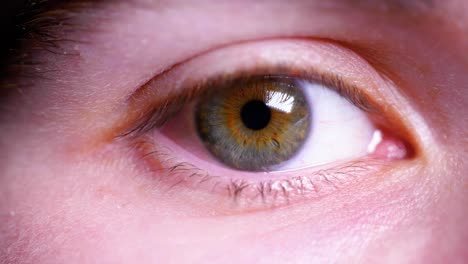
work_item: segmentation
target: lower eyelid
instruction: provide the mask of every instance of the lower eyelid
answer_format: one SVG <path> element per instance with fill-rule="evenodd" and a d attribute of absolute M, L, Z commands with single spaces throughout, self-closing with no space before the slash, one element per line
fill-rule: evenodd
<path fill-rule="evenodd" d="M 149 138 L 141 138 L 131 143 L 133 149 L 137 151 L 136 160 L 143 169 L 146 174 L 154 180 L 157 191 L 169 199 L 189 195 L 187 201 L 191 201 L 196 196 L 204 195 L 209 197 L 210 203 L 203 206 L 211 207 L 218 214 L 222 215 L 252 212 L 281 207 L 296 203 L 309 202 L 325 197 L 352 185 L 357 185 L 364 180 L 368 179 L 371 174 L 372 178 L 391 167 L 385 161 L 368 157 L 321 168 L 313 168 L 300 170 L 300 175 L 295 171 L 268 174 L 264 173 L 257 174 L 257 179 L 247 180 L 248 178 L 220 176 L 213 175 L 194 165 L 177 157 L 173 151 L 164 146 L 157 145 Z"/>

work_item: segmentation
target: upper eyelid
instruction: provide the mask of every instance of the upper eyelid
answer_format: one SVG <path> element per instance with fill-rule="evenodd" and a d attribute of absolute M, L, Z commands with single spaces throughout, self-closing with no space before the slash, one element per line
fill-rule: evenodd
<path fill-rule="evenodd" d="M 310 69 L 299 72 L 295 72 L 293 76 L 287 69 L 286 65 L 279 66 L 275 67 L 274 65 L 270 66 L 265 66 L 253 69 L 255 73 L 247 72 L 237 72 L 229 76 L 215 76 L 195 85 L 191 84 L 180 90 L 185 92 L 182 96 L 179 91 L 161 101 L 159 105 L 153 106 L 152 110 L 148 111 L 147 118 L 141 120 L 138 125 L 129 130 L 119 135 L 119 137 L 123 137 L 128 136 L 137 137 L 154 128 L 162 125 L 172 112 L 176 111 L 188 102 L 192 100 L 198 95 L 202 94 L 206 90 L 211 90 L 218 86 L 222 87 L 235 80 L 239 76 L 246 78 L 254 77 L 267 72 L 274 72 L 275 75 L 265 75 L 273 77 L 277 75 L 283 78 L 301 78 L 312 82 L 316 82 L 332 88 L 339 94 L 364 111 L 375 114 L 379 111 L 372 99 L 361 91 L 361 89 L 347 83 L 338 75 L 319 72 L 314 69 Z M 196 91 L 190 90 L 195 87 Z"/>
<path fill-rule="evenodd" d="M 249 76 L 261 74 L 266 75 L 276 74 L 293 77 L 305 78 L 310 81 L 322 83 L 335 88 L 338 93 L 344 92 L 350 101 L 355 104 L 363 110 L 369 112 L 378 112 L 378 104 L 372 102 L 372 96 L 360 91 L 362 87 L 352 84 L 337 73 L 333 73 L 322 70 L 316 67 L 309 67 L 307 70 L 289 63 L 278 64 L 276 63 L 259 63 L 258 65 L 240 68 L 229 74 L 223 73 L 199 78 L 193 77 L 187 82 L 184 77 L 177 76 L 177 83 L 170 82 L 166 83 L 165 80 L 169 76 L 176 74 L 179 70 L 189 67 L 191 63 L 196 62 L 215 53 L 228 49 L 246 46 L 248 47 L 253 44 L 281 41 L 285 42 L 316 43 L 327 48 L 332 48 L 332 52 L 336 52 L 335 49 L 346 50 L 346 47 L 336 44 L 334 40 L 320 39 L 288 38 L 274 38 L 270 39 L 258 39 L 249 41 L 245 41 L 223 45 L 204 51 L 175 64 L 166 69 L 161 73 L 157 74 L 131 94 L 126 100 L 129 109 L 139 108 L 138 116 L 140 120 L 143 112 L 146 115 L 153 111 L 160 112 L 159 114 L 164 114 L 164 109 L 154 109 L 155 105 L 167 106 L 171 98 L 179 97 L 184 90 L 188 97 L 194 96 L 187 93 L 186 90 L 193 90 L 193 93 L 199 93 L 199 89 L 223 84 L 242 74 Z M 125 129 L 119 129 L 124 131 L 115 135 L 118 137 L 128 135 L 147 129 L 141 126 Z M 163 91 L 161 87 L 169 87 L 166 85 L 171 85 L 171 92 L 164 91 L 167 95 L 160 95 Z M 142 105 L 146 105 L 146 110 L 142 109 Z M 181 98 L 182 102 L 188 98 Z M 293 72 L 290 68 L 294 68 Z M 251 71 L 255 71 L 254 75 Z"/>

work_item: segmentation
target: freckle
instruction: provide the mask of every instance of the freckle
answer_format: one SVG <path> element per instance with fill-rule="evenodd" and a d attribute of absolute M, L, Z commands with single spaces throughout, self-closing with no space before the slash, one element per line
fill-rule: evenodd
<path fill-rule="evenodd" d="M 451 193 L 453 192 L 453 186 L 450 184 L 445 184 L 444 188 L 446 192 Z"/>
<path fill-rule="evenodd" d="M 139 185 L 141 186 L 138 186 L 137 191 L 138 195 L 142 196 L 140 197 L 148 198 L 150 195 L 150 193 L 147 186 L 143 185 Z"/>
<path fill-rule="evenodd" d="M 98 198 L 103 199 L 110 196 L 116 196 L 116 192 L 112 189 L 108 187 L 104 186 L 103 186 L 96 188 L 96 192 L 95 192 L 98 197 Z"/>
<path fill-rule="evenodd" d="M 152 171 L 162 171 L 164 167 L 162 163 L 159 159 L 155 158 L 152 158 L 150 154 L 149 156 L 148 153 L 152 153 L 154 149 L 154 145 L 150 144 L 151 143 L 142 142 L 138 147 L 138 152 L 141 159 L 145 161 L 148 165 Z"/>
<path fill-rule="evenodd" d="M 432 102 L 437 101 L 438 101 L 439 97 L 440 97 L 441 91 L 439 88 L 435 87 L 432 87 L 428 89 L 428 94 L 432 101 Z M 431 105 L 433 105 L 432 103 Z"/>

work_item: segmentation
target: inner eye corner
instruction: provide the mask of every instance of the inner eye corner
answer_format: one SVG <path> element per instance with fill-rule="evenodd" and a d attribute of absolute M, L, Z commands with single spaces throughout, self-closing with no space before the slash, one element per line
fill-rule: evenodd
<path fill-rule="evenodd" d="M 414 160 L 420 157 L 423 150 L 419 141 L 415 133 L 411 132 L 410 125 L 405 123 L 399 118 L 391 118 L 391 119 L 387 116 L 383 121 L 381 117 L 376 123 L 377 130 L 381 132 L 383 136 L 383 143 L 382 147 L 395 148 L 399 148 L 402 150 L 395 150 L 398 151 L 404 150 L 404 156 L 400 156 L 398 153 L 392 154 L 393 150 L 391 148 L 389 151 L 390 153 L 388 159 L 408 161 Z"/>

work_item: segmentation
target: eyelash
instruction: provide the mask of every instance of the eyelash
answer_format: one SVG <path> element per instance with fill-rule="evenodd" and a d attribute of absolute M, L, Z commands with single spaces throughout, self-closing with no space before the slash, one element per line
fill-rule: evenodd
<path fill-rule="evenodd" d="M 190 163 L 183 161 L 173 161 L 175 158 L 170 149 L 166 151 L 164 146 L 151 141 L 150 132 L 163 126 L 166 122 L 183 108 L 194 101 L 199 97 L 205 96 L 218 87 L 224 87 L 240 77 L 245 78 L 254 78 L 260 76 L 284 76 L 292 78 L 301 78 L 308 81 L 320 83 L 334 90 L 362 110 L 369 114 L 370 118 L 381 113 L 370 97 L 359 88 L 344 81 L 339 75 L 322 73 L 314 69 L 300 70 L 292 66 L 280 65 L 278 66 L 258 66 L 254 69 L 242 70 L 228 75 L 216 76 L 186 87 L 179 93 L 171 94 L 154 105 L 129 129 L 117 137 L 122 139 L 131 138 L 132 148 L 138 153 L 137 158 L 145 164 L 145 168 L 151 168 L 146 171 L 152 175 L 158 172 L 158 182 L 164 182 L 160 187 L 169 192 L 180 185 L 188 185 L 198 190 L 203 185 L 210 184 L 204 187 L 210 192 L 221 192 L 232 200 L 234 207 L 244 210 L 256 210 L 253 208 L 276 207 L 289 204 L 291 200 L 318 198 L 349 184 L 359 178 L 359 174 L 367 174 L 375 168 L 383 165 L 381 160 L 368 157 L 343 164 L 337 167 L 317 169 L 311 172 L 304 172 L 304 176 L 294 176 L 248 182 L 241 179 L 219 180 L 219 176 L 212 175 Z M 143 86 L 141 92 L 151 88 Z M 129 101 L 134 99 L 129 97 Z"/>
<path fill-rule="evenodd" d="M 236 72 L 226 76 L 216 76 L 182 89 L 185 92 L 172 94 L 168 96 L 159 103 L 155 105 L 143 114 L 143 118 L 140 119 L 135 126 L 121 134 L 117 137 L 138 137 L 153 129 L 163 126 L 166 121 L 179 111 L 187 104 L 193 101 L 198 97 L 205 96 L 216 89 L 216 87 L 226 87 L 234 81 L 241 77 L 245 80 L 258 77 L 258 76 L 273 77 L 279 76 L 283 78 L 300 78 L 312 82 L 322 84 L 332 89 L 360 109 L 370 114 L 375 115 L 379 113 L 379 110 L 368 95 L 364 94 L 360 88 L 349 84 L 339 75 L 320 72 L 314 69 L 302 70 L 297 69 L 293 66 L 280 65 L 278 66 L 259 66 L 255 68 Z M 149 89 L 144 86 L 140 89 Z"/>
<path fill-rule="evenodd" d="M 232 178 L 228 181 L 219 180 L 220 176 L 212 175 L 190 163 L 183 161 L 174 161 L 170 150 L 165 151 L 163 145 L 157 145 L 147 136 L 133 142 L 132 149 L 136 151 L 138 159 L 146 164 L 147 172 L 154 179 L 154 173 L 158 173 L 157 182 L 159 183 L 158 188 L 162 193 L 170 195 L 179 186 L 196 190 L 204 189 L 212 193 L 221 193 L 221 197 L 228 197 L 232 205 L 231 209 L 238 209 L 243 212 L 251 212 L 268 208 L 277 208 L 304 200 L 319 199 L 331 193 L 341 189 L 351 184 L 358 184 L 361 177 L 386 166 L 381 160 L 366 158 L 345 163 L 338 166 L 316 170 L 312 172 L 304 172 L 303 176 L 282 177 L 281 179 L 272 179 L 253 182 Z M 228 213 L 235 213 L 235 210 Z"/>

